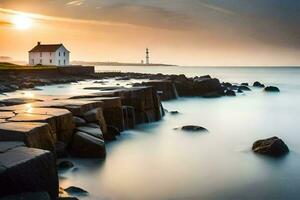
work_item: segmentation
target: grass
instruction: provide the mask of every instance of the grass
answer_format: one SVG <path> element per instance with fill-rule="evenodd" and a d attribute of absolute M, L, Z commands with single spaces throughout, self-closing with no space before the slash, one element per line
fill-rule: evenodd
<path fill-rule="evenodd" d="M 41 65 L 33 66 L 29 66 L 19 65 L 11 63 L 5 62 L 0 62 L 0 70 L 10 70 L 14 69 L 12 70 L 25 69 L 35 70 L 46 69 L 55 69 L 58 67 L 56 66 L 45 66 Z"/>

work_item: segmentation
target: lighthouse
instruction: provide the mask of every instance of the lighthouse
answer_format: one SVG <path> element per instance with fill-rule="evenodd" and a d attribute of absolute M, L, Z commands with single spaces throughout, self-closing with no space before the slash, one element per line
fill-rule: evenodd
<path fill-rule="evenodd" d="M 148 65 L 150 64 L 149 59 L 149 50 L 150 49 L 146 48 L 146 60 L 145 64 Z"/>

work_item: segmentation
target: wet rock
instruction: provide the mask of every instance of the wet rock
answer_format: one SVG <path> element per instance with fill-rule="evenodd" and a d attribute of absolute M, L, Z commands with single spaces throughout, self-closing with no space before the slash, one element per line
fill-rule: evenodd
<path fill-rule="evenodd" d="M 120 135 L 120 132 L 117 127 L 111 126 L 107 126 L 108 130 L 108 133 L 112 135 L 116 136 Z"/>
<path fill-rule="evenodd" d="M 0 119 L 7 119 L 15 116 L 15 113 L 11 112 L 4 112 L 6 111 L 2 112 L 0 110 Z"/>
<path fill-rule="evenodd" d="M 114 80 L 123 80 L 128 81 L 126 80 L 131 80 L 131 78 L 127 76 L 123 76 L 125 77 L 119 77 Z"/>
<path fill-rule="evenodd" d="M 205 128 L 200 126 L 192 125 L 189 125 L 181 127 L 181 130 L 185 131 L 198 132 L 205 131 L 209 131 Z"/>
<path fill-rule="evenodd" d="M 173 115 L 176 115 L 180 113 L 177 111 L 170 111 L 169 113 Z"/>
<path fill-rule="evenodd" d="M 241 83 L 241 86 L 249 86 L 249 84 L 247 83 Z"/>
<path fill-rule="evenodd" d="M 50 127 L 49 125 L 45 123 L 14 122 L 10 122 L 8 123 L 4 123 L 0 124 L 0 141 L 20 141 L 25 142 L 26 146 L 36 148 L 47 150 L 50 150 L 51 152 L 55 152 L 54 147 L 54 142 L 50 132 Z"/>
<path fill-rule="evenodd" d="M 261 87 L 261 88 L 265 87 L 265 85 L 260 83 L 260 82 L 257 81 L 253 83 L 253 86 L 256 87 Z"/>
<path fill-rule="evenodd" d="M 207 93 L 203 95 L 202 96 L 202 97 L 207 98 L 217 98 L 222 96 L 223 95 L 219 92 L 217 91 L 213 92 Z"/>
<path fill-rule="evenodd" d="M 18 147 L 14 148 L 9 148 L 5 151 L 0 153 L 0 189 L 1 187 L 0 197 L 11 195 L 15 195 L 24 193 L 37 192 L 42 192 L 46 191 L 50 195 L 51 199 L 56 199 L 58 195 L 58 177 L 56 169 L 54 156 L 51 152 L 39 149 L 30 148 L 24 147 Z M 0 142 L 1 147 L 2 142 Z"/>
<path fill-rule="evenodd" d="M 252 150 L 256 153 L 272 156 L 281 156 L 286 154 L 289 152 L 289 148 L 287 146 L 282 140 L 277 137 L 273 137 L 271 138 L 265 139 L 256 141 L 253 145 L 252 148 Z"/>
<path fill-rule="evenodd" d="M 269 87 L 265 87 L 264 90 L 266 92 L 280 92 L 279 88 L 274 86 L 267 86 Z"/>
<path fill-rule="evenodd" d="M 73 138 L 72 142 L 70 146 L 70 154 L 76 157 L 93 158 L 103 158 L 107 155 L 106 154 L 105 144 L 103 140 L 95 137 L 83 132 L 76 132 L 73 137 Z"/>
<path fill-rule="evenodd" d="M 134 128 L 136 123 L 135 120 L 135 108 L 132 106 L 122 106 L 124 122 L 124 129 L 132 129 Z"/>
<path fill-rule="evenodd" d="M 236 96 L 236 93 L 232 90 L 226 90 L 225 95 L 228 96 Z"/>
<path fill-rule="evenodd" d="M 161 100 L 164 101 L 175 99 L 177 99 L 177 91 L 175 86 L 173 82 L 169 80 L 151 80 L 153 81 L 143 82 L 142 85 L 149 86 L 153 86 L 158 93 L 160 97 Z"/>
<path fill-rule="evenodd" d="M 85 195 L 89 193 L 85 190 L 81 188 L 73 186 L 71 186 L 69 187 L 65 189 L 64 189 L 68 194 L 75 195 Z"/>
<path fill-rule="evenodd" d="M 73 119 L 74 122 L 76 126 L 82 126 L 87 123 L 86 122 L 83 118 L 82 118 L 74 116 Z"/>
<path fill-rule="evenodd" d="M 243 93 L 243 92 L 240 88 L 239 90 L 238 88 L 237 93 Z"/>
<path fill-rule="evenodd" d="M 96 127 L 86 126 L 79 126 L 81 127 L 77 127 L 76 129 L 81 132 L 83 132 L 90 135 L 100 139 L 104 139 L 103 134 L 100 128 Z"/>
<path fill-rule="evenodd" d="M 73 167 L 74 167 L 74 165 L 71 161 L 65 160 L 58 163 L 58 169 L 63 170 L 69 169 Z"/>
<path fill-rule="evenodd" d="M 238 89 L 244 91 L 251 91 L 251 89 L 247 86 L 242 86 L 244 85 L 240 86 L 239 85 Z"/>
<path fill-rule="evenodd" d="M 74 197 L 58 197 L 57 200 L 80 200 L 78 198 Z"/>
<path fill-rule="evenodd" d="M 68 157 L 67 146 L 64 142 L 58 141 L 56 142 L 55 143 L 55 151 L 58 158 L 61 158 Z"/>
<path fill-rule="evenodd" d="M 102 108 L 97 108 L 93 109 L 85 113 L 84 114 L 83 116 L 85 120 L 89 123 L 91 123 L 95 122 L 99 124 L 103 133 L 106 133 L 107 131 L 107 126 L 104 116 Z"/>

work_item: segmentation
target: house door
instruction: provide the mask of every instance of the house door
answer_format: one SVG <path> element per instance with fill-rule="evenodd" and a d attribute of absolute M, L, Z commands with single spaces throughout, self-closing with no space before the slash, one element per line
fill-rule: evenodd
<path fill-rule="evenodd" d="M 64 60 L 64 65 L 66 65 L 66 60 Z"/>
<path fill-rule="evenodd" d="M 60 59 L 59 61 L 59 66 L 60 64 Z"/>

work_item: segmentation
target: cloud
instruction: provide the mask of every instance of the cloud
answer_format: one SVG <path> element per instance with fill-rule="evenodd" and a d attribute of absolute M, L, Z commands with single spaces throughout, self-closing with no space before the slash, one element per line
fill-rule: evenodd
<path fill-rule="evenodd" d="M 66 5 L 71 6 L 79 6 L 83 4 L 85 0 L 73 0 L 75 1 L 71 1 L 67 3 L 66 4 Z"/>
<path fill-rule="evenodd" d="M 217 6 L 210 4 L 205 3 L 203 2 L 199 2 L 197 3 L 204 7 L 212 10 L 215 11 L 225 14 L 230 15 L 235 15 L 236 13 L 228 9 L 227 9 Z"/>

